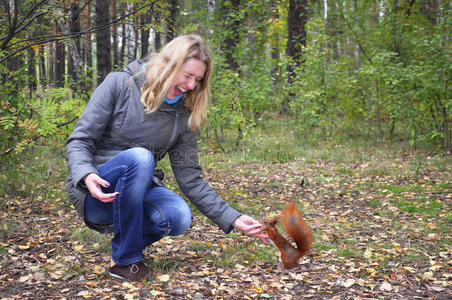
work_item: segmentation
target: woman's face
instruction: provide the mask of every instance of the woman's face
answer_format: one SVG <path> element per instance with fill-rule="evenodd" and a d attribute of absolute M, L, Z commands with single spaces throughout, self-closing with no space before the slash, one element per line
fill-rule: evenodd
<path fill-rule="evenodd" d="M 206 65 L 201 61 L 197 59 L 190 58 L 182 65 L 175 78 L 166 96 L 168 99 L 173 100 L 183 92 L 187 92 L 196 88 L 199 83 L 204 77 L 206 70 Z"/>

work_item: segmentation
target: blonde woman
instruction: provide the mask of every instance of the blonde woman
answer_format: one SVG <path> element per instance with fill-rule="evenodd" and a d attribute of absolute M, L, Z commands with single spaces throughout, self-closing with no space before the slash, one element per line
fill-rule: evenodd
<path fill-rule="evenodd" d="M 205 215 L 227 233 L 236 228 L 246 235 L 256 237 L 266 243 L 268 237 L 262 230 L 262 225 L 251 217 L 241 214 L 227 204 L 201 177 L 202 170 L 198 163 L 198 154 L 196 133 L 206 121 L 206 112 L 209 100 L 209 84 L 212 68 L 211 57 L 202 38 L 195 35 L 187 35 L 176 38 L 169 43 L 157 54 L 153 54 L 143 61 L 135 61 L 120 72 L 110 73 L 94 92 L 66 145 L 66 155 L 69 171 L 67 187 L 72 202 L 87 226 L 101 232 L 113 232 L 112 244 L 112 262 L 108 273 L 115 278 L 137 281 L 153 278 L 153 270 L 143 262 L 143 249 L 167 235 L 174 236 L 181 235 L 191 226 L 192 216 L 189 206 L 181 197 L 163 186 L 155 169 L 157 162 L 168 154 L 179 187 L 189 200 Z"/>

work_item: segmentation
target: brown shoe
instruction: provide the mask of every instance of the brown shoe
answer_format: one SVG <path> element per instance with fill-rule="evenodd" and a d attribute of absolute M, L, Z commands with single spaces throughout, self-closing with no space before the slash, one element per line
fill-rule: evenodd
<path fill-rule="evenodd" d="M 112 277 L 124 280 L 133 281 L 151 280 L 154 276 L 154 271 L 149 267 L 142 261 L 128 265 L 124 266 L 113 265 L 115 266 L 109 268 L 109 273 Z"/>

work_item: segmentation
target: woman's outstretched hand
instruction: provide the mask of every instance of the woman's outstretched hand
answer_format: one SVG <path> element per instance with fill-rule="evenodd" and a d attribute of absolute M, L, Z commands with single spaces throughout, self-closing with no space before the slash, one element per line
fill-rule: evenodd
<path fill-rule="evenodd" d="M 119 193 L 120 192 L 108 193 L 104 193 L 101 188 L 102 187 L 108 188 L 110 185 L 108 182 L 103 179 L 98 175 L 94 173 L 91 173 L 84 177 L 83 181 L 93 197 L 103 202 L 113 202 L 116 197 Z"/>
<path fill-rule="evenodd" d="M 263 225 L 259 222 L 255 220 L 251 217 L 246 215 L 242 215 L 234 221 L 232 225 L 235 228 L 239 230 L 244 234 L 251 237 L 256 237 L 263 241 L 265 244 L 269 244 L 268 243 L 269 236 L 265 233 Z"/>

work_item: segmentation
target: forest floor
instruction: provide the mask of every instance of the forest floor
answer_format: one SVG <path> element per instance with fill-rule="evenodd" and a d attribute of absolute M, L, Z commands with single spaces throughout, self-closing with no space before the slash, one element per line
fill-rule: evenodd
<path fill-rule="evenodd" d="M 181 237 L 165 238 L 145 250 L 146 262 L 156 270 L 157 275 L 154 281 L 136 283 L 114 280 L 106 273 L 109 262 L 109 237 L 86 229 L 62 196 L 48 197 L 20 197 L 5 199 L 0 216 L 0 299 L 45 299 L 49 298 L 108 299 L 302 299 L 450 299 L 452 295 L 452 222 L 451 209 L 452 205 L 450 157 L 420 156 L 409 153 L 394 153 L 389 157 L 379 157 L 376 153 L 359 160 L 298 159 L 286 163 L 228 162 L 217 162 L 205 168 L 205 177 L 224 199 L 237 209 L 258 218 L 277 215 L 285 201 L 295 201 L 314 232 L 314 243 L 310 254 L 303 258 L 298 266 L 290 270 L 283 269 L 275 247 L 235 233 L 226 235 L 192 207 L 195 214 L 192 228 Z M 64 192 L 64 180 L 56 188 Z"/>

